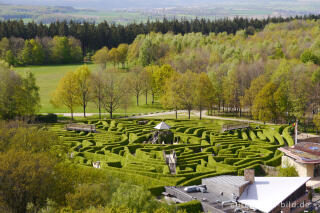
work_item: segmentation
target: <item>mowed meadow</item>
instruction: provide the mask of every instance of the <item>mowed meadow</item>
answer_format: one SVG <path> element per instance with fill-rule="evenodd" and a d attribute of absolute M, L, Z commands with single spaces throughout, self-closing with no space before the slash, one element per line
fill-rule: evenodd
<path fill-rule="evenodd" d="M 70 71 L 74 71 L 83 64 L 71 64 L 67 65 L 49 65 L 37 66 L 15 67 L 14 70 L 22 76 L 29 71 L 35 75 L 37 84 L 40 89 L 39 93 L 40 95 L 41 106 L 40 113 L 69 113 L 68 109 L 64 107 L 59 108 L 55 108 L 50 102 L 51 97 L 57 86 L 60 80 L 66 73 Z M 132 94 L 132 103 L 126 112 L 129 114 L 136 114 L 154 112 L 162 111 L 163 110 L 161 106 L 157 101 L 152 105 L 152 99 L 151 94 L 148 94 L 148 104 L 146 104 L 146 99 L 144 94 L 139 97 L 139 106 L 136 105 L 136 97 Z M 98 111 L 94 103 L 90 102 L 86 112 L 91 113 L 97 113 Z M 89 68 L 92 72 L 96 71 L 96 64 L 87 64 Z M 81 106 L 75 109 L 75 113 L 83 113 Z M 124 110 L 120 108 L 114 113 L 118 113 L 125 114 Z M 120 74 L 127 75 L 126 71 L 124 71 Z"/>

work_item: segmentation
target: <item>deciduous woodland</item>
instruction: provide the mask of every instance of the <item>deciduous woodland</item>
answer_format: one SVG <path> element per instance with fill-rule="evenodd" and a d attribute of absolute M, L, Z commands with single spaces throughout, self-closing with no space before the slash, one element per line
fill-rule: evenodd
<path fill-rule="evenodd" d="M 163 107 L 171 109 L 200 110 L 206 109 L 210 111 L 215 109 L 230 111 L 240 115 L 243 111 L 250 112 L 254 119 L 273 122 L 290 122 L 307 117 L 314 118 L 316 124 L 320 98 L 318 93 L 320 82 L 320 53 L 319 22 L 296 20 L 288 23 L 276 24 L 269 24 L 263 31 L 247 36 L 244 30 L 238 31 L 235 35 L 224 33 L 204 35 L 200 33 L 193 33 L 182 35 L 152 33 L 145 35 L 139 35 L 128 48 L 124 46 L 109 50 L 105 47 L 95 53 L 92 60 L 104 70 L 106 63 L 111 62 L 116 69 L 107 69 L 107 73 L 116 71 L 117 64 L 129 62 L 130 68 L 126 73 L 132 76 L 128 81 L 132 83 L 129 90 L 137 97 L 150 94 L 162 103 Z M 104 79 L 102 74 L 100 79 Z"/>

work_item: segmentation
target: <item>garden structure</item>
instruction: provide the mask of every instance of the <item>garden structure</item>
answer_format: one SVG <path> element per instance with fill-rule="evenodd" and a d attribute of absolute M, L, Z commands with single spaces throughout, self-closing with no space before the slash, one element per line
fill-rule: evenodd
<path fill-rule="evenodd" d="M 255 169 L 256 175 L 264 175 L 261 165 L 277 166 L 281 164 L 282 152 L 277 148 L 294 145 L 291 136 L 287 134 L 289 127 L 269 126 L 250 124 L 250 128 L 234 130 L 221 133 L 222 126 L 226 124 L 237 124 L 233 121 L 207 120 L 200 121 L 194 120 L 165 120 L 171 127 L 170 131 L 174 134 L 174 141 L 180 141 L 174 144 L 160 144 L 144 143 L 152 136 L 154 128 L 161 120 L 151 119 L 144 125 L 138 125 L 139 120 L 117 120 L 89 121 L 85 124 L 95 125 L 98 132 L 87 132 L 67 131 L 62 124 L 51 125 L 50 130 L 59 135 L 74 157 L 69 159 L 78 166 L 88 169 L 94 169 L 102 173 L 110 173 L 114 176 L 124 179 L 128 179 L 136 184 L 145 186 L 155 195 L 161 194 L 166 186 L 171 186 L 200 184 L 202 179 L 222 175 L 243 175 L 245 169 Z M 173 159 L 176 159 L 175 172 L 166 161 L 166 156 L 172 154 L 174 149 Z M 99 169 L 93 168 L 92 163 L 99 161 Z"/>
<path fill-rule="evenodd" d="M 301 177 L 320 177 L 320 144 L 316 143 L 308 142 L 302 142 L 290 147 L 283 147 L 279 148 L 280 151 L 284 153 L 284 155 L 282 158 L 282 167 L 290 166 L 294 166 Z"/>

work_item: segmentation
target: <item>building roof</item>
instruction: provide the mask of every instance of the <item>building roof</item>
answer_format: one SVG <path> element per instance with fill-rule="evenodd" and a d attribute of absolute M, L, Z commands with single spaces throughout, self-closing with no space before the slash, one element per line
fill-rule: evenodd
<path fill-rule="evenodd" d="M 169 125 L 164 122 L 159 123 L 157 126 L 153 127 L 156 129 L 163 130 L 167 130 L 171 128 Z"/>
<path fill-rule="evenodd" d="M 293 158 L 298 162 L 308 164 L 308 163 L 311 164 L 320 163 L 320 144 L 316 143 L 306 142 L 302 142 L 304 143 L 299 143 L 291 147 L 282 147 L 278 149 L 286 154 L 284 155 L 286 155 Z"/>
<path fill-rule="evenodd" d="M 203 179 L 203 181 L 209 182 L 213 182 L 221 184 L 226 184 L 233 185 L 239 187 L 244 186 L 242 185 L 246 185 L 250 182 L 245 180 L 244 176 L 237 176 L 225 175 L 221 175 L 223 176 L 219 176 L 208 178 Z"/>
<path fill-rule="evenodd" d="M 250 207 L 267 213 L 271 211 L 275 208 L 282 202 L 285 200 L 293 193 L 310 179 L 309 177 L 255 177 L 255 182 L 247 187 L 240 197 L 238 202 Z"/>

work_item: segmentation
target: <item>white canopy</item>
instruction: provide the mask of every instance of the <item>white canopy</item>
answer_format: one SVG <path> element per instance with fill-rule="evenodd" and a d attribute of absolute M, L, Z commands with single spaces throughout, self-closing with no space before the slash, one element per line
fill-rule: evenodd
<path fill-rule="evenodd" d="M 245 205 L 259 210 L 262 212 L 268 213 L 272 211 L 276 207 L 293 193 L 310 179 L 309 177 L 255 177 L 255 182 L 247 187 L 240 197 L 238 201 L 239 202 Z"/>
<path fill-rule="evenodd" d="M 159 123 L 157 126 L 153 127 L 156 129 L 163 130 L 167 130 L 171 128 L 169 125 L 164 122 Z"/>

